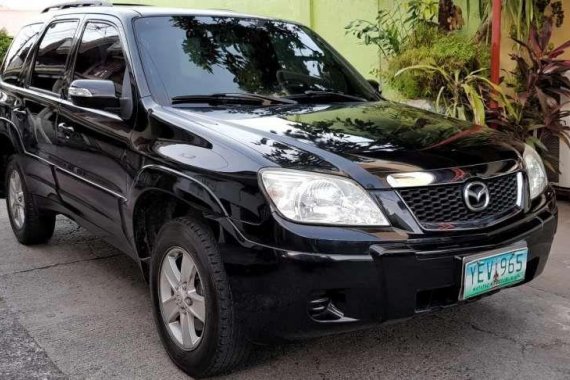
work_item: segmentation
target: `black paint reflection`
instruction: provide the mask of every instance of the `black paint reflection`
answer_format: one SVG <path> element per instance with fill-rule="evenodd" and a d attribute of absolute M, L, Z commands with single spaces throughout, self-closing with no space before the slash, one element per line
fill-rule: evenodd
<path fill-rule="evenodd" d="M 157 77 L 151 85 L 171 98 L 178 96 L 220 93 L 252 93 L 283 96 L 303 93 L 308 90 L 341 92 L 371 100 L 378 98 L 366 80 L 351 70 L 316 34 L 301 26 L 283 21 L 229 17 L 174 16 L 146 18 L 137 21 L 136 26 L 143 62 Z"/>
<path fill-rule="evenodd" d="M 275 163 L 287 167 L 296 167 L 315 170 L 338 170 L 338 158 L 355 162 L 369 170 L 387 172 L 410 171 L 475 164 L 479 163 L 482 153 L 490 162 L 514 158 L 512 148 L 500 133 L 492 129 L 475 125 L 392 102 L 373 103 L 321 105 L 298 105 L 261 108 L 241 107 L 212 107 L 190 108 L 189 111 L 203 113 L 217 122 L 224 133 L 244 142 Z"/>

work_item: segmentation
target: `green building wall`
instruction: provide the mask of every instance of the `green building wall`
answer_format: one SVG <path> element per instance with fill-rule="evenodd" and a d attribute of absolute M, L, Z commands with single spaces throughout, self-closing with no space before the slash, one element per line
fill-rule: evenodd
<path fill-rule="evenodd" d="M 346 58 L 366 77 L 371 77 L 370 72 L 380 65 L 378 50 L 372 46 L 365 46 L 353 36 L 345 34 L 345 26 L 357 19 L 374 20 L 379 9 L 385 9 L 401 2 L 386 0 L 129 0 L 129 3 L 134 3 L 170 7 L 179 7 L 209 9 L 226 9 L 256 15 L 267 16 L 296 21 L 308 26 L 315 30 L 337 49 Z M 464 30 L 470 34 L 476 30 L 478 22 L 468 22 L 468 27 Z M 467 21 L 476 16 L 477 10 L 471 9 L 471 16 L 465 17 Z M 466 12 L 465 2 L 469 0 L 456 1 Z"/>

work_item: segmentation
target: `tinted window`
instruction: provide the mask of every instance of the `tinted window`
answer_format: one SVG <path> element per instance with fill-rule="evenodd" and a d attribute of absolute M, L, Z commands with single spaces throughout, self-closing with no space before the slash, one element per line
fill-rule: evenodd
<path fill-rule="evenodd" d="M 366 81 L 351 68 L 314 33 L 308 29 L 298 25 L 280 21 L 226 17 L 173 16 L 142 18 L 136 21 L 135 28 L 146 74 L 154 91 L 160 90 L 170 97 L 219 93 L 255 93 L 267 95 L 285 95 L 302 94 L 309 90 L 341 92 L 373 100 L 375 94 Z"/>
<path fill-rule="evenodd" d="M 13 41 L 9 50 L 5 58 L 2 77 L 5 82 L 13 84 L 20 84 L 20 76 L 24 63 L 29 52 L 37 40 L 42 28 L 42 24 L 36 24 L 24 27 L 18 34 Z"/>
<path fill-rule="evenodd" d="M 72 47 L 73 39 L 78 23 L 77 21 L 56 22 L 49 26 L 40 44 L 37 54 L 31 82 L 31 86 L 58 93 L 61 91 L 63 84 L 63 76 L 65 72 L 66 64 Z"/>
<path fill-rule="evenodd" d="M 102 23 L 88 23 L 83 34 L 79 49 L 75 66 L 74 79 L 102 79 L 114 81 L 117 91 L 117 95 L 121 96 L 125 73 L 126 65 L 118 31 L 115 27 Z"/>

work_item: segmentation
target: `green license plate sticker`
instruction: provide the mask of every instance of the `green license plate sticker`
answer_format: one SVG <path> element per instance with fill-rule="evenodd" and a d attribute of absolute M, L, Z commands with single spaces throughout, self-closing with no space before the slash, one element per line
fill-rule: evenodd
<path fill-rule="evenodd" d="M 509 286 L 524 280 L 526 270 L 528 254 L 528 248 L 522 248 L 513 251 L 475 259 L 465 262 L 464 268 L 463 285 L 463 295 L 462 299 L 468 299 L 488 292 L 492 290 Z"/>

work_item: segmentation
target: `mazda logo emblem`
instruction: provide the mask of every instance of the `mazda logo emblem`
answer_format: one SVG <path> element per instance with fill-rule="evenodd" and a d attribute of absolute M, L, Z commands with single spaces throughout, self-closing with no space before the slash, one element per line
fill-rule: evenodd
<path fill-rule="evenodd" d="M 472 211 L 477 212 L 481 211 L 487 208 L 490 202 L 490 194 L 487 185 L 482 182 L 471 182 L 465 186 L 463 194 L 465 203 L 468 209 Z"/>

